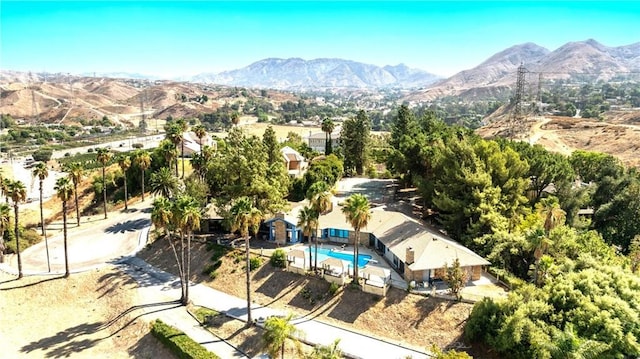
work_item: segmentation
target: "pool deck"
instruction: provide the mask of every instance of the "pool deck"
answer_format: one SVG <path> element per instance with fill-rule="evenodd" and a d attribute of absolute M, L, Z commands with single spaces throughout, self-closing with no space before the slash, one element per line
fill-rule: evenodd
<path fill-rule="evenodd" d="M 373 266 L 382 268 L 390 271 L 391 277 L 391 286 L 404 290 L 407 288 L 407 283 L 380 255 L 373 250 L 365 246 L 359 246 L 359 254 L 364 255 L 369 255 L 373 258 L 368 262 L 370 263 L 359 269 Z M 331 249 L 338 253 L 353 255 L 353 246 L 349 245 L 344 247 L 340 244 L 335 244 L 324 242 L 318 242 L 318 248 Z M 291 249 L 296 249 L 303 250 L 310 247 L 307 243 L 303 244 L 299 243 L 289 247 Z M 350 264 L 352 262 L 344 261 Z"/>

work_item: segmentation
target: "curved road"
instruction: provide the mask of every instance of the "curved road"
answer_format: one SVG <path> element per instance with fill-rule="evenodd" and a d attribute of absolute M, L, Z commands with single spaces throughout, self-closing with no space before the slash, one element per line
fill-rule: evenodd
<path fill-rule="evenodd" d="M 103 214 L 81 217 L 81 227 L 76 226 L 75 218 L 68 220 L 68 251 L 70 272 L 79 272 L 96 268 L 134 254 L 145 245 L 150 224 L 150 212 L 151 199 L 141 203 L 130 204 L 128 211 L 114 211 L 109 213 L 109 218 L 105 220 Z M 46 245 L 44 241 L 26 249 L 21 254 L 24 275 L 49 274 L 61 274 L 65 272 L 63 237 L 62 232 L 62 220 L 47 225 L 50 231 L 56 230 L 56 234 L 48 238 L 51 273 L 47 267 Z M 17 256 L 6 256 L 3 268 L 12 273 L 17 274 Z"/>

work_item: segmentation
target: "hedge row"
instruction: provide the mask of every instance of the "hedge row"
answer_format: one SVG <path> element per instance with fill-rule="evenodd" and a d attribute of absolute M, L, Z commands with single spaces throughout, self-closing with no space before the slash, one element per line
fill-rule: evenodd
<path fill-rule="evenodd" d="M 185 359 L 221 359 L 213 353 L 206 350 L 203 346 L 196 342 L 181 331 L 157 319 L 157 320 L 152 323 L 151 334 L 155 337 L 173 352 L 178 358 Z"/>

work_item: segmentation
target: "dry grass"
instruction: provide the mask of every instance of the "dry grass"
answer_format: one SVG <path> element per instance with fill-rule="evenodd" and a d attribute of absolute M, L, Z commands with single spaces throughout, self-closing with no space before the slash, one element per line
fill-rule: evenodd
<path fill-rule="evenodd" d="M 113 267 L 98 270 L 80 274 L 75 274 L 66 279 L 58 277 L 26 277 L 20 280 L 0 272 L 0 312 L 2 313 L 0 329 L 0 348 L 2 348 L 2 357 L 11 358 L 40 358 L 59 357 L 82 358 L 171 358 L 170 353 L 154 338 L 149 334 L 149 328 L 137 306 L 136 284 Z"/>
<path fill-rule="evenodd" d="M 255 303 L 284 310 L 299 316 L 314 318 L 342 327 L 363 331 L 375 336 L 406 344 L 419 349 L 425 349 L 434 344 L 444 347 L 461 339 L 465 322 L 473 305 L 409 294 L 393 287 L 385 298 L 369 294 L 347 287 L 341 290 L 333 297 L 329 295 L 327 282 L 313 276 L 303 276 L 272 268 L 265 257 L 265 264 L 252 273 L 252 299 Z M 239 249 L 235 255 L 232 251 L 223 258 L 223 265 L 217 270 L 218 276 L 214 281 L 199 272 L 209 263 L 211 252 L 207 252 L 203 244 L 194 244 L 192 263 L 201 264 L 194 271 L 192 279 L 237 297 L 246 298 L 243 261 L 235 263 L 234 257 L 243 255 Z M 172 258 L 166 241 L 161 239 L 139 254 L 143 259 L 156 266 L 175 273 L 175 262 Z M 257 241 L 253 247 L 268 247 L 268 243 Z"/>

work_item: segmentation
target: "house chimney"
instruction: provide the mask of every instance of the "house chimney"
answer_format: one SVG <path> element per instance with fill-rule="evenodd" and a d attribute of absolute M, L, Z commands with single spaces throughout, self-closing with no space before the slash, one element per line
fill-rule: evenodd
<path fill-rule="evenodd" d="M 278 219 L 283 219 L 285 218 L 285 214 L 283 212 L 279 212 L 275 214 L 275 218 Z"/>
<path fill-rule="evenodd" d="M 415 260 L 415 253 L 412 247 L 408 247 L 406 250 L 405 260 L 405 264 L 408 265 L 413 264 Z"/>

